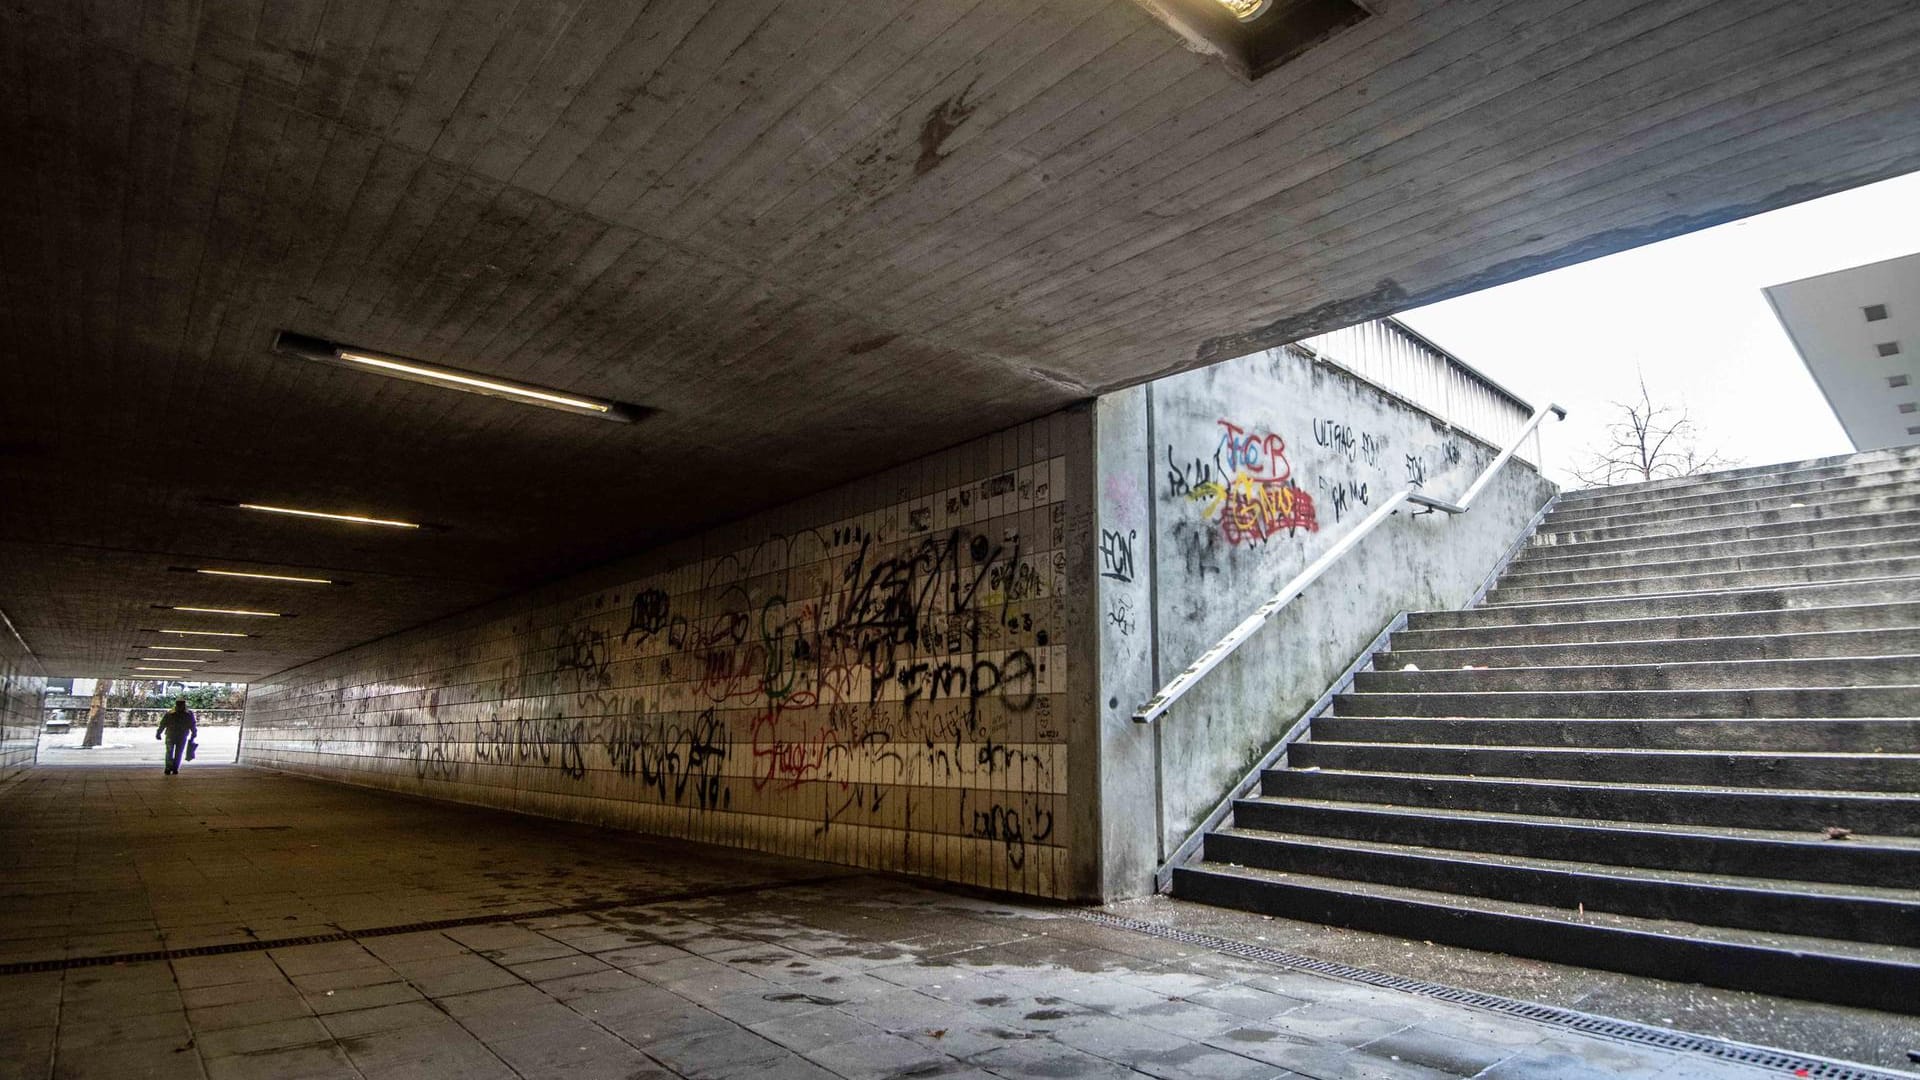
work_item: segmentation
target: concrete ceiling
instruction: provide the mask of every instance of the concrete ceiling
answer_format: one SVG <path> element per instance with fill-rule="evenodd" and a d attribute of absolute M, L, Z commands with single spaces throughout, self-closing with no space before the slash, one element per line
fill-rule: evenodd
<path fill-rule="evenodd" d="M 1374 0 L 1376 15 L 1251 84 L 1199 54 L 1132 0 L 404 0 L 156 0 L 85 4 L 22 0 L 0 8 L 0 84 L 8 89 L 0 170 L 0 605 L 53 674 L 122 671 L 168 603 L 295 611 L 217 658 L 240 678 L 269 672 L 1059 407 L 1097 391 L 1920 167 L 1920 6 L 1904 0 L 1824 4 L 1754 0 Z M 615 425 L 283 358 L 268 349 L 279 328 L 660 409 L 642 424 Z M 384 513 L 443 526 L 409 534 L 264 518 L 217 505 L 239 499 Z M 321 569 L 351 586 L 259 586 L 181 574 L 173 566 Z"/>

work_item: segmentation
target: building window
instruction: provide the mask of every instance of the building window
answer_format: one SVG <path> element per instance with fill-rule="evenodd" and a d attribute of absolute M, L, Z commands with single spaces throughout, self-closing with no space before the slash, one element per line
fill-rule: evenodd
<path fill-rule="evenodd" d="M 1884 357 L 1894 356 L 1900 353 L 1900 345 L 1896 342 L 1884 342 L 1876 345 L 1879 356 Z"/>
<path fill-rule="evenodd" d="M 1888 318 L 1887 307 L 1883 304 L 1865 306 L 1862 310 L 1867 322 L 1883 321 Z"/>

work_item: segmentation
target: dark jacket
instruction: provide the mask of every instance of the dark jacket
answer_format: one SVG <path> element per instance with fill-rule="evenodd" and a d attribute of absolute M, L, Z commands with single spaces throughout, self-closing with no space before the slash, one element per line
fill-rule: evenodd
<path fill-rule="evenodd" d="M 197 719 L 191 710 L 177 710 L 166 713 L 156 730 L 156 738 L 163 737 L 170 741 L 181 741 L 193 734 L 197 734 Z"/>

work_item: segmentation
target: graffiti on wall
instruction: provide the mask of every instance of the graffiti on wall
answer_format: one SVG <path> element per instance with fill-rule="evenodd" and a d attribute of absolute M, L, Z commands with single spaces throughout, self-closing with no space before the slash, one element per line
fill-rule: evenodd
<path fill-rule="evenodd" d="M 1177 460 L 1171 447 L 1167 447 L 1169 493 L 1198 505 L 1202 516 L 1216 524 L 1220 537 L 1233 547 L 1319 531 L 1313 498 L 1295 482 L 1284 439 L 1278 434 L 1246 427 L 1223 418 L 1210 459 Z"/>
<path fill-rule="evenodd" d="M 1060 632 L 1066 583 L 1065 516 L 1057 457 L 821 526 L 766 532 L 751 544 L 639 579 L 620 588 L 380 655 L 377 671 L 365 659 L 322 662 L 298 684 L 257 689 L 251 743 L 260 757 L 319 769 L 381 771 L 422 784 L 460 783 L 463 798 L 492 787 L 653 805 L 676 815 L 660 827 L 702 836 L 723 819 L 797 822 L 813 843 L 851 826 L 878 827 L 900 836 L 887 856 L 867 849 L 854 860 L 1019 888 L 1022 874 L 1039 874 L 1027 888 L 1049 891 L 1060 858 L 1051 822 L 1066 785 Z M 941 835 L 993 854 L 952 871 L 958 851 L 912 842 L 909 834 Z M 1132 574 L 1134 536 L 1114 536 L 1105 565 L 1109 574 Z"/>

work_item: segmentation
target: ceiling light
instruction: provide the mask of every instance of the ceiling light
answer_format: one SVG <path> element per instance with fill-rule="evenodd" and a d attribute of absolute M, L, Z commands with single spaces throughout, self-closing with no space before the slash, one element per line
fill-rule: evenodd
<path fill-rule="evenodd" d="M 154 661 L 178 664 L 203 664 L 213 662 L 209 660 L 200 659 L 165 657 L 143 657 L 134 658 L 143 661 Z"/>
<path fill-rule="evenodd" d="M 1217 1 L 1238 19 L 1244 22 L 1253 20 L 1263 14 L 1270 8 L 1272 0 L 1219 0 Z"/>
<path fill-rule="evenodd" d="M 174 668 L 170 667 L 166 668 L 156 667 L 136 666 L 132 670 L 147 672 L 169 672 L 194 673 L 194 669 L 188 668 Z"/>
<path fill-rule="evenodd" d="M 171 606 L 171 610 L 194 613 L 215 614 L 256 617 L 282 617 L 282 613 L 244 609 L 231 609 L 188 606 L 177 606 Z"/>
<path fill-rule="evenodd" d="M 335 583 L 330 579 L 322 578 L 203 568 L 195 570 L 198 574 L 228 577 L 301 583 L 309 583 L 330 585 Z"/>
<path fill-rule="evenodd" d="M 341 360 L 389 373 L 411 377 L 415 380 L 446 384 L 455 388 L 524 399 L 541 404 L 566 409 L 610 415 L 614 412 L 610 403 L 572 397 L 541 389 L 461 374 L 448 369 L 433 368 L 388 357 L 341 349 L 336 354 Z"/>
<path fill-rule="evenodd" d="M 446 367 L 282 331 L 274 338 L 276 352 L 445 388 L 486 395 L 568 412 L 628 423 L 635 418 L 635 409 L 614 402 Z"/>
<path fill-rule="evenodd" d="M 213 636 L 218 637 L 241 638 L 250 637 L 247 633 L 235 632 L 222 632 L 198 630 L 174 629 L 158 629 L 157 633 L 187 636 Z"/>
<path fill-rule="evenodd" d="M 209 647 L 187 647 L 177 646 L 147 645 L 142 647 L 149 651 L 176 651 L 222 653 L 228 650 Z"/>
<path fill-rule="evenodd" d="M 239 508 L 263 512 L 319 519 L 406 529 L 420 529 L 420 525 L 416 523 L 358 515 L 315 511 L 261 504 L 239 503 Z"/>

